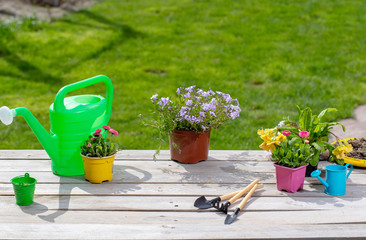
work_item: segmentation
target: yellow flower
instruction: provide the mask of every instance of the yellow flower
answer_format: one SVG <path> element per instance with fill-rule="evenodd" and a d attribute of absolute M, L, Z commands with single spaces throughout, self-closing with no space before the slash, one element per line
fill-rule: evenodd
<path fill-rule="evenodd" d="M 342 143 L 344 144 L 341 144 L 335 148 L 332 152 L 337 158 L 338 159 L 344 159 L 346 157 L 345 154 L 345 153 L 349 153 L 349 152 L 353 151 L 353 149 L 352 145 L 351 145 L 347 143 Z"/>
<path fill-rule="evenodd" d="M 280 145 L 280 143 L 286 139 L 286 138 L 287 137 L 282 134 L 281 133 L 277 135 L 278 132 L 276 128 L 272 129 L 258 130 L 257 132 L 259 136 L 260 134 L 261 139 L 264 141 L 259 147 L 267 151 L 274 151 L 276 150 L 276 146 L 274 145 Z"/>
<path fill-rule="evenodd" d="M 263 142 L 259 147 L 264 150 L 268 151 L 272 151 L 271 152 L 276 150 L 275 146 L 275 142 L 271 142 L 269 143 Z"/>
<path fill-rule="evenodd" d="M 265 131 L 262 129 L 258 129 L 257 134 L 260 135 L 265 135 Z"/>
<path fill-rule="evenodd" d="M 352 152 L 353 150 L 353 149 L 352 145 L 347 143 L 346 146 L 346 153 Z"/>
<path fill-rule="evenodd" d="M 277 137 L 276 140 L 276 141 L 281 142 L 285 141 L 286 140 L 286 136 L 280 133 Z"/>

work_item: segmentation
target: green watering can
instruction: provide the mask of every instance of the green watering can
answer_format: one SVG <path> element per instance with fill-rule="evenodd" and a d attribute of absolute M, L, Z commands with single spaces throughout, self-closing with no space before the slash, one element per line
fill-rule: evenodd
<path fill-rule="evenodd" d="M 80 147 L 92 132 L 101 127 L 108 124 L 111 115 L 113 95 L 113 86 L 111 80 L 105 76 L 102 75 L 71 84 L 64 87 L 57 93 L 54 103 L 49 108 L 51 127 L 49 134 L 28 109 L 21 107 L 13 109 L 4 106 L 0 108 L 0 120 L 7 125 L 11 124 L 14 116 L 20 115 L 25 119 L 52 160 L 52 169 L 54 174 L 64 176 L 69 176 L 84 175 L 84 169 L 82 159 L 80 153 Z M 102 82 L 105 84 L 107 89 L 106 98 L 98 95 L 80 95 L 65 97 L 70 92 Z"/>

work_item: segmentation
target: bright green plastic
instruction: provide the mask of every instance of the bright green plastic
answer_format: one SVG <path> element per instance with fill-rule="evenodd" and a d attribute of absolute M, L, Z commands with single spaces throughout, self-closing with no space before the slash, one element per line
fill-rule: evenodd
<path fill-rule="evenodd" d="M 10 181 L 12 182 L 15 195 L 16 199 L 16 204 L 21 205 L 23 206 L 32 204 L 35 190 L 35 185 L 37 181 L 35 178 L 30 177 L 28 173 L 24 175 L 15 177 Z"/>
<path fill-rule="evenodd" d="M 64 176 L 69 176 L 84 175 L 84 169 L 80 151 L 80 147 L 92 132 L 101 127 L 108 124 L 111 115 L 113 95 L 113 86 L 111 80 L 105 76 L 101 75 L 65 86 L 57 93 L 54 103 L 50 106 L 49 110 L 51 125 L 50 135 L 28 109 L 24 108 L 17 108 L 13 110 L 13 115 L 19 115 L 23 116 L 52 160 L 52 169 L 54 174 Z M 81 95 L 65 97 L 68 93 L 102 82 L 105 84 L 107 89 L 106 98 L 98 95 Z"/>

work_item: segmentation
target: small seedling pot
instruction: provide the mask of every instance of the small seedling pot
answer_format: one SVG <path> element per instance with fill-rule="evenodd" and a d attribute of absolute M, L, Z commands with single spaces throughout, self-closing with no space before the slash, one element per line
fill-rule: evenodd
<path fill-rule="evenodd" d="M 11 183 L 12 182 L 16 200 L 16 204 L 24 206 L 29 205 L 33 203 L 34 194 L 35 190 L 35 186 L 37 181 L 36 179 L 29 176 L 29 173 L 25 173 L 25 175 L 18 176 L 11 179 Z"/>
<path fill-rule="evenodd" d="M 105 181 L 111 181 L 113 177 L 113 164 L 115 157 L 115 155 L 100 158 L 96 157 L 88 157 L 81 155 L 84 164 L 85 178 L 88 181 L 92 183 L 101 183 Z"/>
<path fill-rule="evenodd" d="M 303 189 L 303 188 L 305 177 L 306 168 L 308 164 L 297 168 L 291 168 L 274 164 L 274 165 L 276 169 L 276 175 L 277 189 L 280 191 L 284 190 L 288 192 L 293 193 Z"/>

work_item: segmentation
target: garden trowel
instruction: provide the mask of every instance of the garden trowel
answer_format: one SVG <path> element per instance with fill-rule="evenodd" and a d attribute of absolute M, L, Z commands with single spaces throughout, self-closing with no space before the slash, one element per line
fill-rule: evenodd
<path fill-rule="evenodd" d="M 236 210 L 234 212 L 232 215 L 227 215 L 226 219 L 225 220 L 225 224 L 231 224 L 237 217 L 239 213 L 243 208 L 244 206 L 252 195 L 257 188 L 258 185 L 256 183 L 255 185 L 243 199 Z"/>

